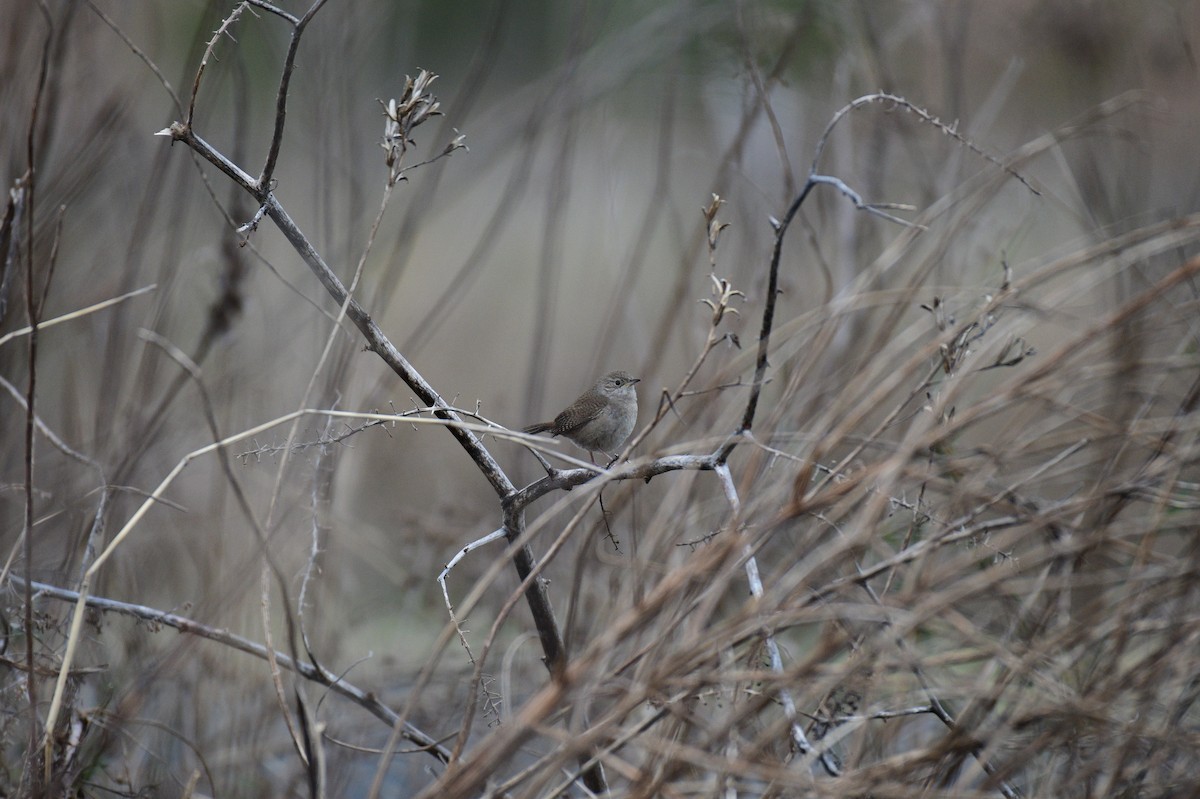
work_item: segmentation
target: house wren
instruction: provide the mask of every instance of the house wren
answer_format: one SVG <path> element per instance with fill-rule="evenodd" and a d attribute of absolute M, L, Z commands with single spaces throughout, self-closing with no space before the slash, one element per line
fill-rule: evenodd
<path fill-rule="evenodd" d="M 562 436 L 588 452 L 602 452 L 613 457 L 631 433 L 637 421 L 637 397 L 634 385 L 640 380 L 623 371 L 614 371 L 603 376 L 586 392 L 549 422 L 538 423 L 524 428 L 525 433 L 549 432 L 555 436 Z"/>

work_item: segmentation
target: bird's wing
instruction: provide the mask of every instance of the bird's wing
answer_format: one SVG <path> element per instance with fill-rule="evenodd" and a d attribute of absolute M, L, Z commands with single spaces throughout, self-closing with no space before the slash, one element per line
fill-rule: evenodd
<path fill-rule="evenodd" d="M 555 426 L 561 434 L 569 434 L 600 416 L 606 405 L 605 398 L 593 396 L 586 398 L 582 397 L 566 410 L 559 414 L 555 420 Z"/>

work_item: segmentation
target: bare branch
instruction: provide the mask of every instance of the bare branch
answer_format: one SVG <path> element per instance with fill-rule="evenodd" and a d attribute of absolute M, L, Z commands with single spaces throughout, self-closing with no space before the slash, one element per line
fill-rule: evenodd
<path fill-rule="evenodd" d="M 83 596 L 78 592 L 35 581 L 30 587 L 41 595 L 67 602 L 76 603 L 83 599 L 86 606 L 105 612 L 112 612 L 175 628 L 181 632 L 207 639 L 266 661 L 269 656 L 281 667 L 328 688 L 358 705 L 388 725 L 398 722 L 398 714 L 377 699 L 373 693 L 359 688 L 341 677 L 336 677 L 311 664 L 296 660 L 282 652 L 268 652 L 266 647 L 223 629 L 214 628 L 180 615 L 137 604 L 123 602 L 97 596 Z M 408 722 L 401 724 L 403 737 L 444 763 L 448 758 L 448 751 L 435 739 Z"/>

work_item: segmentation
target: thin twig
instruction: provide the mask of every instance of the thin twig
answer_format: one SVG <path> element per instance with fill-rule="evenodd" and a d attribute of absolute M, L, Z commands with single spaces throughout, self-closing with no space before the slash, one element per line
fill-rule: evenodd
<path fill-rule="evenodd" d="M 86 316 L 157 289 L 156 283 L 126 293 L 62 315 L 49 320 L 38 322 L 38 329 L 41 330 Z M 11 331 L 0 337 L 0 347 L 11 340 L 30 334 L 32 330 L 31 325 Z"/>

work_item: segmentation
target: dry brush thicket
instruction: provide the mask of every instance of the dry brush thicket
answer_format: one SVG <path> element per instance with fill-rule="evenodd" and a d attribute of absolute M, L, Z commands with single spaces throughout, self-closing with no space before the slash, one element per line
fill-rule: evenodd
<path fill-rule="evenodd" d="M 419 69 L 384 102 L 374 207 L 358 207 L 360 238 L 334 253 L 288 209 L 293 131 L 293 78 L 331 46 L 312 26 L 335 11 L 318 1 L 304 15 L 260 2 L 225 7 L 178 68 L 187 76 L 155 151 L 161 184 L 123 217 L 130 230 L 105 234 L 98 258 L 69 243 L 71 202 L 95 190 L 84 175 L 53 163 L 11 175 L 3 236 L 3 570 L 0 795 L 27 795 L 734 796 L 1173 796 L 1200 790 L 1200 471 L 1196 468 L 1200 415 L 1200 213 L 1148 213 L 1105 226 L 1090 220 L 1093 195 L 1051 168 L 1073 144 L 1146 119 L 1147 97 L 1119 97 L 1001 157 L 911 98 L 876 93 L 848 102 L 806 146 L 778 128 L 779 161 L 812 164 L 771 217 L 739 231 L 750 212 L 718 182 L 735 170 L 713 157 L 716 194 L 698 199 L 677 274 L 650 292 L 614 291 L 650 344 L 622 366 L 641 375 L 641 426 L 621 459 L 601 474 L 544 446 L 546 471 L 492 413 L 429 380 L 462 348 L 502 350 L 501 344 L 421 332 L 392 340 L 384 309 L 405 283 L 370 275 L 396 206 L 421 204 L 419 174 L 470 175 L 463 134 L 430 123 L 443 112 L 432 73 Z M 101 11 L 35 7 L 22 21 L 45 37 L 19 51 L 47 72 L 24 75 L 21 134 L 6 133 L 12 164 L 55 150 L 64 30 L 88 17 L 146 73 L 160 68 Z M 838 166 L 864 117 L 874 132 L 958 164 L 914 206 L 881 205 Z M 210 105 L 249 103 L 232 69 L 261 28 L 276 31 L 268 132 L 258 146 L 219 147 Z M 201 206 L 209 258 L 224 265 L 219 290 L 187 301 L 195 282 L 170 264 L 151 288 L 130 264 L 171 243 Z M 767 100 L 780 75 L 750 69 L 743 120 L 777 121 Z M 406 386 L 400 395 L 352 392 L 348 376 L 366 360 Z M 847 276 L 834 228 L 880 243 Z M 167 176 L 207 193 L 165 220 Z M 86 305 L 86 269 L 116 302 L 63 319 Z M 1049 237 L 1029 215 L 1069 217 L 1078 235 Z M 435 315 L 477 300 L 464 290 L 421 302 Z M 436 578 L 458 549 L 494 529 L 498 540 L 470 551 Z M 422 503 L 434 483 L 450 483 L 455 504 Z M 244 317 L 250 303 L 281 314 L 252 329 Z M 528 312 L 545 315 L 550 295 L 537 292 Z M 411 394 L 407 408 L 365 404 Z M 387 509 L 383 523 L 372 519 L 364 496 Z M 286 360 L 290 377 L 265 376 Z"/>

